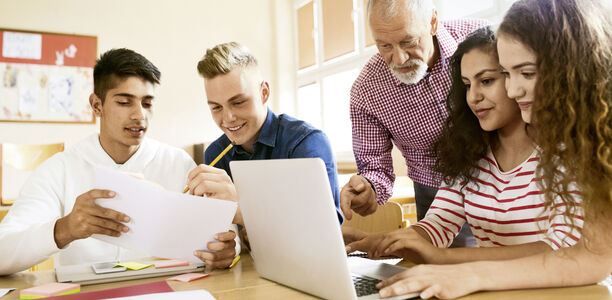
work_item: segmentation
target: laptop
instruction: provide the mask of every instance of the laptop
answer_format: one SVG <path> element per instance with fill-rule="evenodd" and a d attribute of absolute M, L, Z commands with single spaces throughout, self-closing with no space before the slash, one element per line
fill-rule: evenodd
<path fill-rule="evenodd" d="M 235 161 L 229 163 L 239 198 L 239 204 L 248 234 L 251 252 L 257 272 L 264 278 L 318 297 L 329 299 L 380 299 L 374 285 L 381 280 L 405 270 L 406 268 L 374 261 L 352 265 L 347 257 L 343 240 L 335 209 L 325 165 L 320 158 Z M 388 299 L 405 299 L 418 296 L 417 293 Z"/>
<path fill-rule="evenodd" d="M 205 262 L 189 262 L 189 265 L 156 269 L 154 266 L 139 270 L 123 270 L 118 272 L 114 272 L 97 274 L 94 271 L 93 264 L 84 264 L 60 266 L 56 267 L 55 271 L 57 282 L 68 283 L 78 283 L 82 285 L 87 285 L 112 282 L 138 279 L 196 272 L 203 272 L 205 269 Z M 153 264 L 160 261 L 152 258 L 142 258 L 144 259 L 133 260 L 143 264 Z"/>

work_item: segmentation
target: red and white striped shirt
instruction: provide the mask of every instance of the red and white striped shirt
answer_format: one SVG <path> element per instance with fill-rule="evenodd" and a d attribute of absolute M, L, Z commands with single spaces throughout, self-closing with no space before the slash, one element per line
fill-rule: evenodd
<path fill-rule="evenodd" d="M 570 220 L 566 220 L 562 214 L 564 207 L 560 201 L 555 200 L 557 207 L 554 213 L 544 209 L 544 193 L 536 186 L 539 180 L 535 174 L 539 159 L 536 150 L 526 161 L 512 170 L 504 173 L 500 170 L 491 151 L 478 163 L 479 173 L 463 189 L 459 182 L 451 186 L 442 185 L 424 219 L 415 224 L 425 230 L 436 247 L 448 247 L 466 220 L 480 247 L 488 247 L 514 245 L 542 241 L 556 249 L 573 245 L 577 242 L 580 236 L 579 230 L 570 230 Z M 582 214 L 580 210 L 573 218 L 574 225 L 581 229 L 583 224 Z M 575 184 L 569 188 L 576 201 L 581 201 Z"/>
<path fill-rule="evenodd" d="M 441 179 L 440 175 L 431 170 L 435 159 L 428 156 L 428 151 L 433 141 L 437 139 L 448 113 L 444 104 L 451 85 L 449 70 L 449 61 L 457 46 L 469 33 L 478 28 L 488 24 L 484 20 L 458 20 L 458 21 L 440 22 L 436 36 L 440 50 L 440 57 L 426 75 L 418 83 L 410 85 L 404 84 L 394 76 L 380 54 L 376 54 L 369 60 L 352 86 L 350 98 L 350 113 L 352 125 L 353 149 L 360 175 L 364 176 L 373 184 L 379 205 L 383 205 L 392 194 L 394 177 L 391 152 L 393 143 L 400 149 L 408 167 L 408 176 L 415 182 L 432 187 L 439 187 Z"/>

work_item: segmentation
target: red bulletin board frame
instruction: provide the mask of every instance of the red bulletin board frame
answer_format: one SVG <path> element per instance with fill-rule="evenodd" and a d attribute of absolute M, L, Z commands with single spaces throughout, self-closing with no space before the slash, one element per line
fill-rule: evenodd
<path fill-rule="evenodd" d="M 72 67 L 91 68 L 92 72 L 97 56 L 97 36 L 69 34 L 4 28 L 0 28 L 0 63 L 20 64 L 31 65 L 49 66 L 49 68 L 66 67 Z M 39 59 L 4 57 L 2 49 L 4 49 L 4 32 L 20 33 L 37 34 L 41 35 L 41 56 Z M 95 115 L 91 112 L 91 118 L 87 120 L 48 120 L 26 119 L 7 119 L 0 110 L 0 122 L 25 122 L 48 123 L 79 123 L 94 124 L 96 120 Z M 78 49 L 73 58 L 63 54 L 63 65 L 56 65 L 57 54 L 67 49 L 73 45 Z M 73 101 L 84 101 L 88 103 L 88 98 L 82 99 L 78 98 Z M 92 81 L 90 92 L 93 92 L 93 81 Z"/>

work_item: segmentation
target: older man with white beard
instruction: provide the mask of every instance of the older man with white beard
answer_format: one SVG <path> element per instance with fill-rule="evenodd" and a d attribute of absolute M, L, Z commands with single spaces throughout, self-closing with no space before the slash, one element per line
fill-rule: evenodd
<path fill-rule="evenodd" d="M 405 157 L 409 177 L 413 180 L 418 219 L 423 218 L 434 198 L 441 180 L 440 175 L 432 170 L 436 159 L 431 157 L 429 149 L 440 133 L 443 123 L 448 115 L 445 102 L 451 84 L 449 61 L 457 46 L 469 32 L 488 24 L 481 20 L 462 20 L 438 23 L 437 12 L 431 0 L 370 0 L 367 6 L 370 28 L 379 52 L 369 60 L 352 86 L 350 104 L 353 138 L 353 149 L 359 171 L 341 190 L 341 208 L 347 220 L 352 218 L 352 210 L 364 216 L 375 212 L 378 205 L 384 205 L 391 195 L 395 176 L 393 170 L 391 151 L 394 143 Z M 476 245 L 466 226 L 454 246 Z"/>

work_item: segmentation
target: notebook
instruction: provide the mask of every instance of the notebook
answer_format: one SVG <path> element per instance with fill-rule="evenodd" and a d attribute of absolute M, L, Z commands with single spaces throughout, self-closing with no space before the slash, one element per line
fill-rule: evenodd
<path fill-rule="evenodd" d="M 64 282 L 79 283 L 82 285 L 86 285 L 102 283 L 128 280 L 171 275 L 204 271 L 205 266 L 204 262 L 190 262 L 185 266 L 181 266 L 162 268 L 156 268 L 153 266 L 139 270 L 128 270 L 120 272 L 97 274 L 93 271 L 92 264 L 86 264 L 61 266 L 55 267 L 56 278 L 58 282 Z M 149 264 L 153 264 L 160 261 L 150 258 L 135 260 L 140 263 Z"/>
<path fill-rule="evenodd" d="M 161 293 L 173 292 L 173 290 L 166 281 L 158 281 L 156 282 L 133 285 L 116 288 L 95 291 L 87 292 L 81 292 L 76 294 L 46 298 L 44 299 L 76 300 L 80 300 L 85 299 L 90 300 L 132 296 L 148 294 Z"/>
<path fill-rule="evenodd" d="M 257 271 L 262 277 L 321 298 L 330 299 L 379 299 L 378 293 L 375 289 L 363 294 L 361 289 L 371 289 L 373 285 L 381 280 L 405 270 L 406 268 L 356 257 L 347 258 L 342 236 L 338 222 L 325 165 L 320 158 L 308 158 L 304 159 L 293 159 L 234 161 L 229 163 L 239 198 L 239 202 L 251 246 L 251 253 Z M 403 299 L 419 296 L 412 294 L 388 299 Z M 354 276 L 361 282 L 357 290 L 354 284 Z"/>

